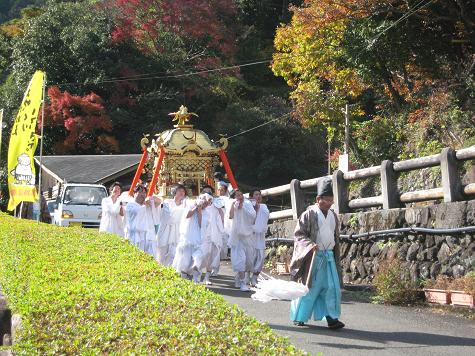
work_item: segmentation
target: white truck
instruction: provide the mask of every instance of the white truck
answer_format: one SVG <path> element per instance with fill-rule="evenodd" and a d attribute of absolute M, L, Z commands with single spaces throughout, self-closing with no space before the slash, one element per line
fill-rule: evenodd
<path fill-rule="evenodd" d="M 107 190 L 103 185 L 97 184 L 73 183 L 66 183 L 61 188 L 53 205 L 54 211 L 52 218 L 52 223 L 61 226 L 77 226 L 87 228 L 99 228 L 102 210 L 101 205 L 102 199 L 108 196 Z"/>

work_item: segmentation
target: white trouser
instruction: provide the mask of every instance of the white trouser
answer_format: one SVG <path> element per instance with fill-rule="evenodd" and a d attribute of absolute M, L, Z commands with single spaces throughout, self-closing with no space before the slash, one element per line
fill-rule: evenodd
<path fill-rule="evenodd" d="M 219 270 L 220 265 L 220 261 L 221 249 L 213 243 L 211 242 L 206 242 L 202 244 L 203 258 L 203 268 L 206 268 L 207 271 L 215 271 Z"/>
<path fill-rule="evenodd" d="M 241 272 L 250 271 L 253 269 L 254 253 L 254 248 L 252 244 L 252 239 L 242 239 L 237 241 L 235 245 L 231 247 L 231 262 L 234 272 Z"/>
<path fill-rule="evenodd" d="M 176 244 L 168 244 L 166 245 L 157 247 L 157 251 L 156 258 L 158 262 L 162 265 L 167 266 L 171 266 L 173 262 L 175 256 L 176 250 L 177 249 Z"/>
<path fill-rule="evenodd" d="M 262 271 L 264 263 L 265 255 L 265 250 L 263 249 L 259 249 L 255 248 L 254 251 L 254 260 L 252 273 L 259 273 Z"/>

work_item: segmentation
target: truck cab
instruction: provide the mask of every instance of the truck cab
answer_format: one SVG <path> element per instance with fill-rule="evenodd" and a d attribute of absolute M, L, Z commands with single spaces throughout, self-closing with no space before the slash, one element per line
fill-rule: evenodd
<path fill-rule="evenodd" d="M 97 184 L 73 183 L 66 183 L 61 188 L 54 205 L 54 211 L 52 220 L 54 224 L 61 226 L 77 226 L 87 228 L 99 228 L 102 208 L 101 207 L 102 199 L 108 196 L 107 190 L 103 185 Z"/>

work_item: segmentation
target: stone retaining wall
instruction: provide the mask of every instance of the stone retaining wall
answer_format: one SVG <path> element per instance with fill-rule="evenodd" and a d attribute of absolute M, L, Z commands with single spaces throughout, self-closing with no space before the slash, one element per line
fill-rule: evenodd
<path fill-rule="evenodd" d="M 470 271 L 475 270 L 475 232 L 454 235 L 406 234 L 401 236 L 381 237 L 367 237 L 343 240 L 341 246 L 341 256 L 345 283 L 370 283 L 378 269 L 378 265 L 383 261 L 397 258 L 403 261 L 410 273 L 411 279 L 428 278 L 435 279 L 437 275 L 442 274 L 453 277 L 460 277 Z M 475 226 L 475 200 L 462 202 L 437 204 L 437 205 L 385 210 L 380 210 L 340 215 L 341 230 L 342 234 L 358 234 L 372 231 L 408 227 L 420 227 L 434 229 L 453 228 L 469 226 Z M 269 227 L 269 237 L 292 238 L 295 221 L 290 221 L 273 222 Z"/>

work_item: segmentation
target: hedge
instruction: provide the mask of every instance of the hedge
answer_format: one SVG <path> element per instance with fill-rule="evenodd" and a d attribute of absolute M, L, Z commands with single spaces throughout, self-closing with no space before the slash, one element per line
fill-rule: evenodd
<path fill-rule="evenodd" d="M 19 354 L 95 354 L 99 353 L 126 354 L 168 353 L 179 354 L 302 354 L 284 338 L 278 336 L 266 325 L 247 315 L 239 308 L 229 304 L 220 296 L 203 287 L 182 279 L 171 269 L 158 266 L 153 259 L 117 236 L 79 228 L 65 228 L 24 220 L 15 219 L 0 212 L 0 285 L 12 311 L 22 316 L 22 329 L 13 351 Z"/>

